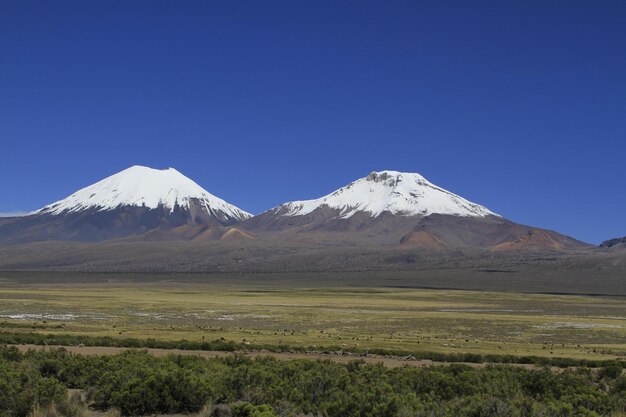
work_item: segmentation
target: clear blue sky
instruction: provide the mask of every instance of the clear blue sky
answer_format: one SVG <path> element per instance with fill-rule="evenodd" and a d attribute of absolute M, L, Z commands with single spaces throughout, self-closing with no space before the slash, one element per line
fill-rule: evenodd
<path fill-rule="evenodd" d="M 378 1 L 168 1 L 0 1 L 0 213 L 35 209 L 133 164 L 176 168 L 215 194 L 253 213 L 289 200 L 318 197 L 374 170 L 388 169 L 418 172 L 442 186 L 518 222 L 549 228 L 592 242 L 626 234 L 626 7 L 625 1 Z"/>

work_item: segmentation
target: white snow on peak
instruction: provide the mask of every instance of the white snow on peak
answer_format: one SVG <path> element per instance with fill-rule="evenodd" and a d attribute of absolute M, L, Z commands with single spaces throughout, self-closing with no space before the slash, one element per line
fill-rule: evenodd
<path fill-rule="evenodd" d="M 192 199 L 208 212 L 216 213 L 220 212 L 229 217 L 242 220 L 251 217 L 250 214 L 209 193 L 193 181 L 173 168 L 160 170 L 142 166 L 133 166 L 80 190 L 66 198 L 46 206 L 32 214 L 55 214 L 79 212 L 91 209 L 102 211 L 112 210 L 122 206 L 144 206 L 152 209 L 162 206 L 172 211 L 177 203 L 182 208 L 189 208 Z"/>
<path fill-rule="evenodd" d="M 359 212 L 368 212 L 372 217 L 376 217 L 385 212 L 398 215 L 411 216 L 417 215 L 426 216 L 433 214 L 441 214 L 471 217 L 500 216 L 492 212 L 485 207 L 471 202 L 431 183 L 422 176 L 415 173 L 405 173 L 394 171 L 371 172 L 367 177 L 355 181 L 321 198 L 311 200 L 288 202 L 272 210 L 288 216 L 297 216 L 309 214 L 321 206 L 326 206 L 340 211 L 339 218 L 348 218 Z"/>

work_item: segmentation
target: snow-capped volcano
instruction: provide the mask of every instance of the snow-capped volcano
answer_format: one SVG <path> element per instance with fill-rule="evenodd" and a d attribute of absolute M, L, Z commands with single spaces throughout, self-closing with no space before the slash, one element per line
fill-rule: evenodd
<path fill-rule="evenodd" d="M 142 166 L 133 166 L 80 190 L 66 198 L 46 206 L 31 214 L 50 214 L 54 215 L 76 213 L 90 210 L 101 211 L 107 211 L 126 206 L 153 209 L 161 207 L 171 213 L 177 206 L 181 209 L 188 210 L 193 206 L 197 209 L 226 218 L 240 221 L 249 218 L 250 214 L 209 193 L 193 181 L 173 168 L 160 170 Z"/>
<path fill-rule="evenodd" d="M 374 172 L 318 199 L 288 202 L 254 217 L 244 211 L 211 194 L 173 168 L 162 170 L 134 166 L 76 192 L 68 197 L 23 217 L 0 219 L 0 243 L 21 243 L 49 240 L 94 241 L 124 239 L 124 244 L 134 241 L 147 242 L 169 242 L 175 240 L 256 242 L 281 242 L 287 247 L 323 248 L 334 245 L 375 247 L 390 246 L 412 247 L 435 251 L 465 248 L 498 251 L 544 250 L 559 251 L 585 249 L 588 245 L 554 232 L 514 223 L 479 205 L 434 185 L 419 174 L 390 171 Z"/>
<path fill-rule="evenodd" d="M 461 248 L 487 249 L 496 251 L 542 250 L 560 251 L 583 248 L 585 244 L 554 232 L 517 224 L 506 219 L 483 206 L 476 204 L 433 184 L 418 174 L 393 171 L 381 171 L 372 173 L 318 199 L 287 202 L 243 222 L 240 226 L 256 233 L 276 233 L 277 238 L 290 239 L 312 245 L 322 241 L 324 245 L 395 245 L 433 250 L 455 250 Z"/>
<path fill-rule="evenodd" d="M 309 214 L 323 206 L 340 211 L 336 217 L 347 219 L 360 212 L 368 213 L 371 217 L 376 217 L 385 212 L 396 215 L 409 216 L 427 216 L 433 214 L 440 214 L 469 217 L 499 216 L 483 206 L 471 202 L 433 184 L 417 173 L 405 173 L 389 170 L 378 172 L 372 172 L 368 176 L 355 181 L 321 198 L 311 200 L 288 202 L 272 210 L 287 216 L 301 216 Z"/>
<path fill-rule="evenodd" d="M 26 242 L 52 240 L 96 241 L 137 236 L 137 239 L 158 240 L 185 239 L 192 235 L 208 239 L 219 239 L 227 228 L 249 218 L 250 214 L 209 193 L 193 181 L 173 168 L 161 170 L 140 166 L 133 166 L 78 191 L 64 199 L 48 205 L 24 217 L 12 219 L 0 223 L 0 242 Z"/>

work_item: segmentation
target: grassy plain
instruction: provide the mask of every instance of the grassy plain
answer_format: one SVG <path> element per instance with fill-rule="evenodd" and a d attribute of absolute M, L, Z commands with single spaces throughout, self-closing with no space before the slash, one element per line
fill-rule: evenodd
<path fill-rule="evenodd" d="M 626 300 L 622 297 L 506 293 L 428 289 L 298 286 L 272 283 L 262 284 L 139 281 L 132 283 L 108 282 L 66 283 L 58 281 L 22 283 L 9 280 L 0 284 L 0 332 L 107 336 L 125 338 L 198 341 L 220 339 L 242 343 L 305 347 L 313 350 L 336 349 L 386 349 L 412 352 L 429 351 L 433 352 L 526 355 L 596 359 L 607 359 L 626 356 Z"/>

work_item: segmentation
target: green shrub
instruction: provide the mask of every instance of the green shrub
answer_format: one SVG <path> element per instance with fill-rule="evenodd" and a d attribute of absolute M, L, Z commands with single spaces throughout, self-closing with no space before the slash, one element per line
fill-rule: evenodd
<path fill-rule="evenodd" d="M 44 410 L 54 403 L 61 416 L 79 417 L 80 405 L 67 400 L 67 388 L 84 389 L 95 408 L 101 411 L 116 409 L 123 415 L 165 414 L 206 412 L 205 403 L 214 404 L 213 410 L 232 410 L 233 416 L 267 417 L 303 414 L 350 417 L 422 416 L 441 417 L 455 416 L 568 417 L 618 415 L 626 409 L 626 376 L 621 375 L 621 365 L 608 364 L 600 371 L 584 368 L 554 372 L 547 368 L 531 370 L 506 365 L 490 366 L 478 368 L 460 364 L 445 366 L 387 368 L 381 364 L 368 364 L 361 360 L 343 364 L 330 361 L 297 360 L 281 361 L 274 358 L 251 358 L 239 355 L 211 359 L 188 355 L 151 356 L 147 351 L 133 350 L 111 356 L 84 356 L 72 354 L 62 349 L 19 353 L 15 348 L 0 348 L 0 417 L 27 416 L 34 407 Z M 620 375 L 615 372 L 619 365 Z"/>
<path fill-rule="evenodd" d="M 233 405 L 232 410 L 232 417 L 278 417 L 274 410 L 270 406 L 266 404 L 260 405 L 253 405 L 249 403 L 238 403 Z"/>

